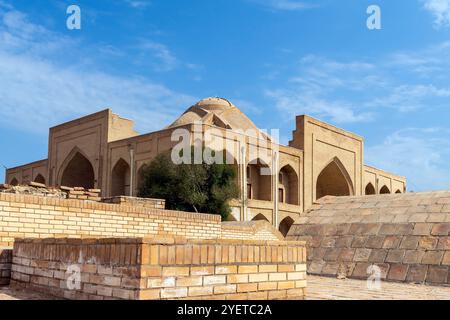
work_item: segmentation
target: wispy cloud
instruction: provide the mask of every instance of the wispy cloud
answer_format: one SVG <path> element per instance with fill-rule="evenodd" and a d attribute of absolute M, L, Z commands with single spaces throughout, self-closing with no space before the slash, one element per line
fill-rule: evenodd
<path fill-rule="evenodd" d="M 178 59 L 175 56 L 166 45 L 149 40 L 142 40 L 138 46 L 138 47 L 142 61 L 146 61 L 152 63 L 153 68 L 158 71 L 170 71 L 176 68 L 179 63 Z M 148 60 L 148 54 L 152 56 L 157 59 L 157 63 L 153 63 Z"/>
<path fill-rule="evenodd" d="M 450 27 L 450 0 L 421 0 L 425 9 L 429 11 L 434 17 L 434 24 L 436 28 L 445 27 Z"/>
<path fill-rule="evenodd" d="M 141 0 L 125 0 L 126 3 L 133 8 L 138 9 L 144 9 L 151 5 L 151 1 Z"/>
<path fill-rule="evenodd" d="M 77 57 L 82 57 L 85 48 L 77 42 L 70 42 L 62 36 L 30 22 L 23 13 L 10 9 L 1 9 L 0 17 L 0 123 L 5 126 L 15 126 L 22 130 L 44 133 L 48 127 L 69 119 L 108 107 L 112 107 L 114 111 L 124 116 L 137 120 L 138 130 L 148 131 L 160 128 L 169 123 L 188 105 L 196 100 L 194 97 L 172 90 L 166 86 L 141 77 L 130 75 L 122 77 L 84 66 L 84 61 L 76 58 L 68 65 L 59 62 L 58 56 L 77 52 Z M 160 52 L 161 59 L 170 62 L 170 58 L 165 56 L 164 49 L 156 46 L 155 50 Z"/>
<path fill-rule="evenodd" d="M 446 128 L 406 128 L 398 131 L 387 137 L 383 143 L 370 147 L 366 147 L 365 156 L 367 163 L 408 177 L 409 189 L 415 191 L 435 190 L 442 189 L 448 189 L 450 178 L 450 167 L 447 162 L 450 156 L 450 142 L 447 138 L 450 134 L 450 130 Z"/>
<path fill-rule="evenodd" d="M 318 6 L 317 4 L 313 4 L 310 2 L 303 1 L 297 0 L 247 0 L 249 1 L 257 4 L 272 10 L 279 11 L 296 11 L 314 8 Z"/>

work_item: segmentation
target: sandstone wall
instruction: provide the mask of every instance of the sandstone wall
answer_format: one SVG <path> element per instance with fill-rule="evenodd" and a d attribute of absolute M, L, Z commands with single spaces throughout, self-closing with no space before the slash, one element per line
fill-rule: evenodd
<path fill-rule="evenodd" d="M 225 241 L 227 240 L 189 241 L 178 238 L 163 238 L 158 237 L 151 239 L 43 239 L 16 240 L 14 247 L 14 255 L 12 271 L 12 285 L 29 288 L 69 299 L 223 299 L 269 299 L 304 298 L 306 283 L 306 252 L 303 242 Z M 70 277 L 75 271 L 79 270 L 80 283 L 74 287 Z"/>
<path fill-rule="evenodd" d="M 368 279 L 370 266 L 375 265 L 380 268 L 382 280 L 445 285 L 450 285 L 450 192 L 423 193 L 340 198 L 326 197 L 294 225 L 288 235 L 287 240 L 308 240 L 308 273 L 313 274 Z"/>

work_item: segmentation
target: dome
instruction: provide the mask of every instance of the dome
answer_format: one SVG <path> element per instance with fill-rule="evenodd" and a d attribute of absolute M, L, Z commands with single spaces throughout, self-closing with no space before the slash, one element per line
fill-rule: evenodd
<path fill-rule="evenodd" d="M 210 97 L 208 98 L 202 99 L 202 100 L 195 104 L 195 106 L 199 107 L 206 110 L 226 110 L 234 107 L 234 106 L 231 102 L 224 98 L 214 97 Z"/>

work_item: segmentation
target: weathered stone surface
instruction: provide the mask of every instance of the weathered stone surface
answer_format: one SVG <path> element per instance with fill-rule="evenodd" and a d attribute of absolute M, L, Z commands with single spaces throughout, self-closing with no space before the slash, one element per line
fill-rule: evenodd
<path fill-rule="evenodd" d="M 345 263 L 354 263 L 354 268 L 348 277 L 367 278 L 367 267 L 372 264 L 383 266 L 386 273 L 386 281 L 402 281 L 420 283 L 427 282 L 437 284 L 441 281 L 446 284 L 449 282 L 447 270 L 450 264 L 450 191 L 438 192 L 400 195 L 393 197 L 380 197 L 376 196 L 364 197 L 327 197 L 326 201 L 320 203 L 321 207 L 308 212 L 306 222 L 314 221 L 311 225 L 322 225 L 330 224 L 334 226 L 327 229 L 335 231 L 334 236 L 329 236 L 332 231 L 326 232 L 327 236 L 322 236 L 321 248 L 327 249 L 326 262 L 331 265 L 336 262 Z M 332 248 L 341 250 L 334 252 Z M 328 215 L 332 210 L 334 215 Z M 334 268 L 327 268 L 334 272 Z M 322 250 L 322 259 L 325 254 Z M 316 261 L 312 258 L 311 263 Z"/>
<path fill-rule="evenodd" d="M 402 264 L 391 264 L 388 275 L 388 279 L 390 280 L 399 281 L 405 281 L 406 279 L 407 274 L 408 270 L 408 265 Z"/>

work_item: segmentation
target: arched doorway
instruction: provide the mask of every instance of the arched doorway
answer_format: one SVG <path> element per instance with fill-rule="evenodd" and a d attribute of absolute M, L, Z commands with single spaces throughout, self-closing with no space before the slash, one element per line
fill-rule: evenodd
<path fill-rule="evenodd" d="M 252 220 L 253 221 L 265 221 L 270 222 L 264 215 L 260 213 L 261 214 L 257 214 Z"/>
<path fill-rule="evenodd" d="M 342 164 L 338 158 L 334 158 L 322 171 L 319 175 L 317 180 L 316 189 L 316 199 L 319 199 L 323 197 L 328 195 L 335 196 L 348 196 L 354 194 L 353 189 L 352 183 L 349 175 Z"/>
<path fill-rule="evenodd" d="M 35 177 L 34 182 L 38 183 L 43 184 L 45 185 L 46 183 L 45 178 L 40 174 L 39 174 Z"/>
<path fill-rule="evenodd" d="M 365 189 L 365 195 L 375 195 L 376 193 L 376 191 L 372 183 L 368 183 Z"/>
<path fill-rule="evenodd" d="M 112 177 L 111 196 L 130 196 L 130 167 L 126 161 L 121 158 L 117 162 L 112 171 Z"/>
<path fill-rule="evenodd" d="M 256 161 L 252 161 L 247 167 L 247 195 L 248 199 L 252 199 L 268 201 L 272 201 L 272 193 L 271 189 L 272 183 L 272 176 L 270 173 L 270 169 L 268 165 L 264 163 L 261 159 L 257 159 Z"/>
<path fill-rule="evenodd" d="M 279 202 L 282 202 L 295 205 L 299 205 L 298 192 L 299 189 L 298 184 L 298 177 L 295 171 L 290 165 L 286 165 L 280 170 L 278 180 L 279 178 Z"/>
<path fill-rule="evenodd" d="M 391 193 L 389 189 L 385 184 L 380 190 L 380 194 L 389 194 Z"/>
<path fill-rule="evenodd" d="M 10 181 L 10 185 L 15 186 L 17 186 L 19 184 L 17 179 L 15 178 L 14 178 Z"/>
<path fill-rule="evenodd" d="M 279 226 L 279 230 L 285 238 L 288 233 L 291 227 L 294 222 L 294 220 L 290 217 L 286 217 L 286 218 L 282 220 Z"/>
<path fill-rule="evenodd" d="M 95 184 L 95 177 L 94 170 L 92 166 L 90 161 L 83 155 L 79 152 L 76 152 L 66 166 L 61 177 L 61 181 L 60 185 L 70 187 L 83 187 L 86 189 L 90 189 L 94 188 Z"/>

